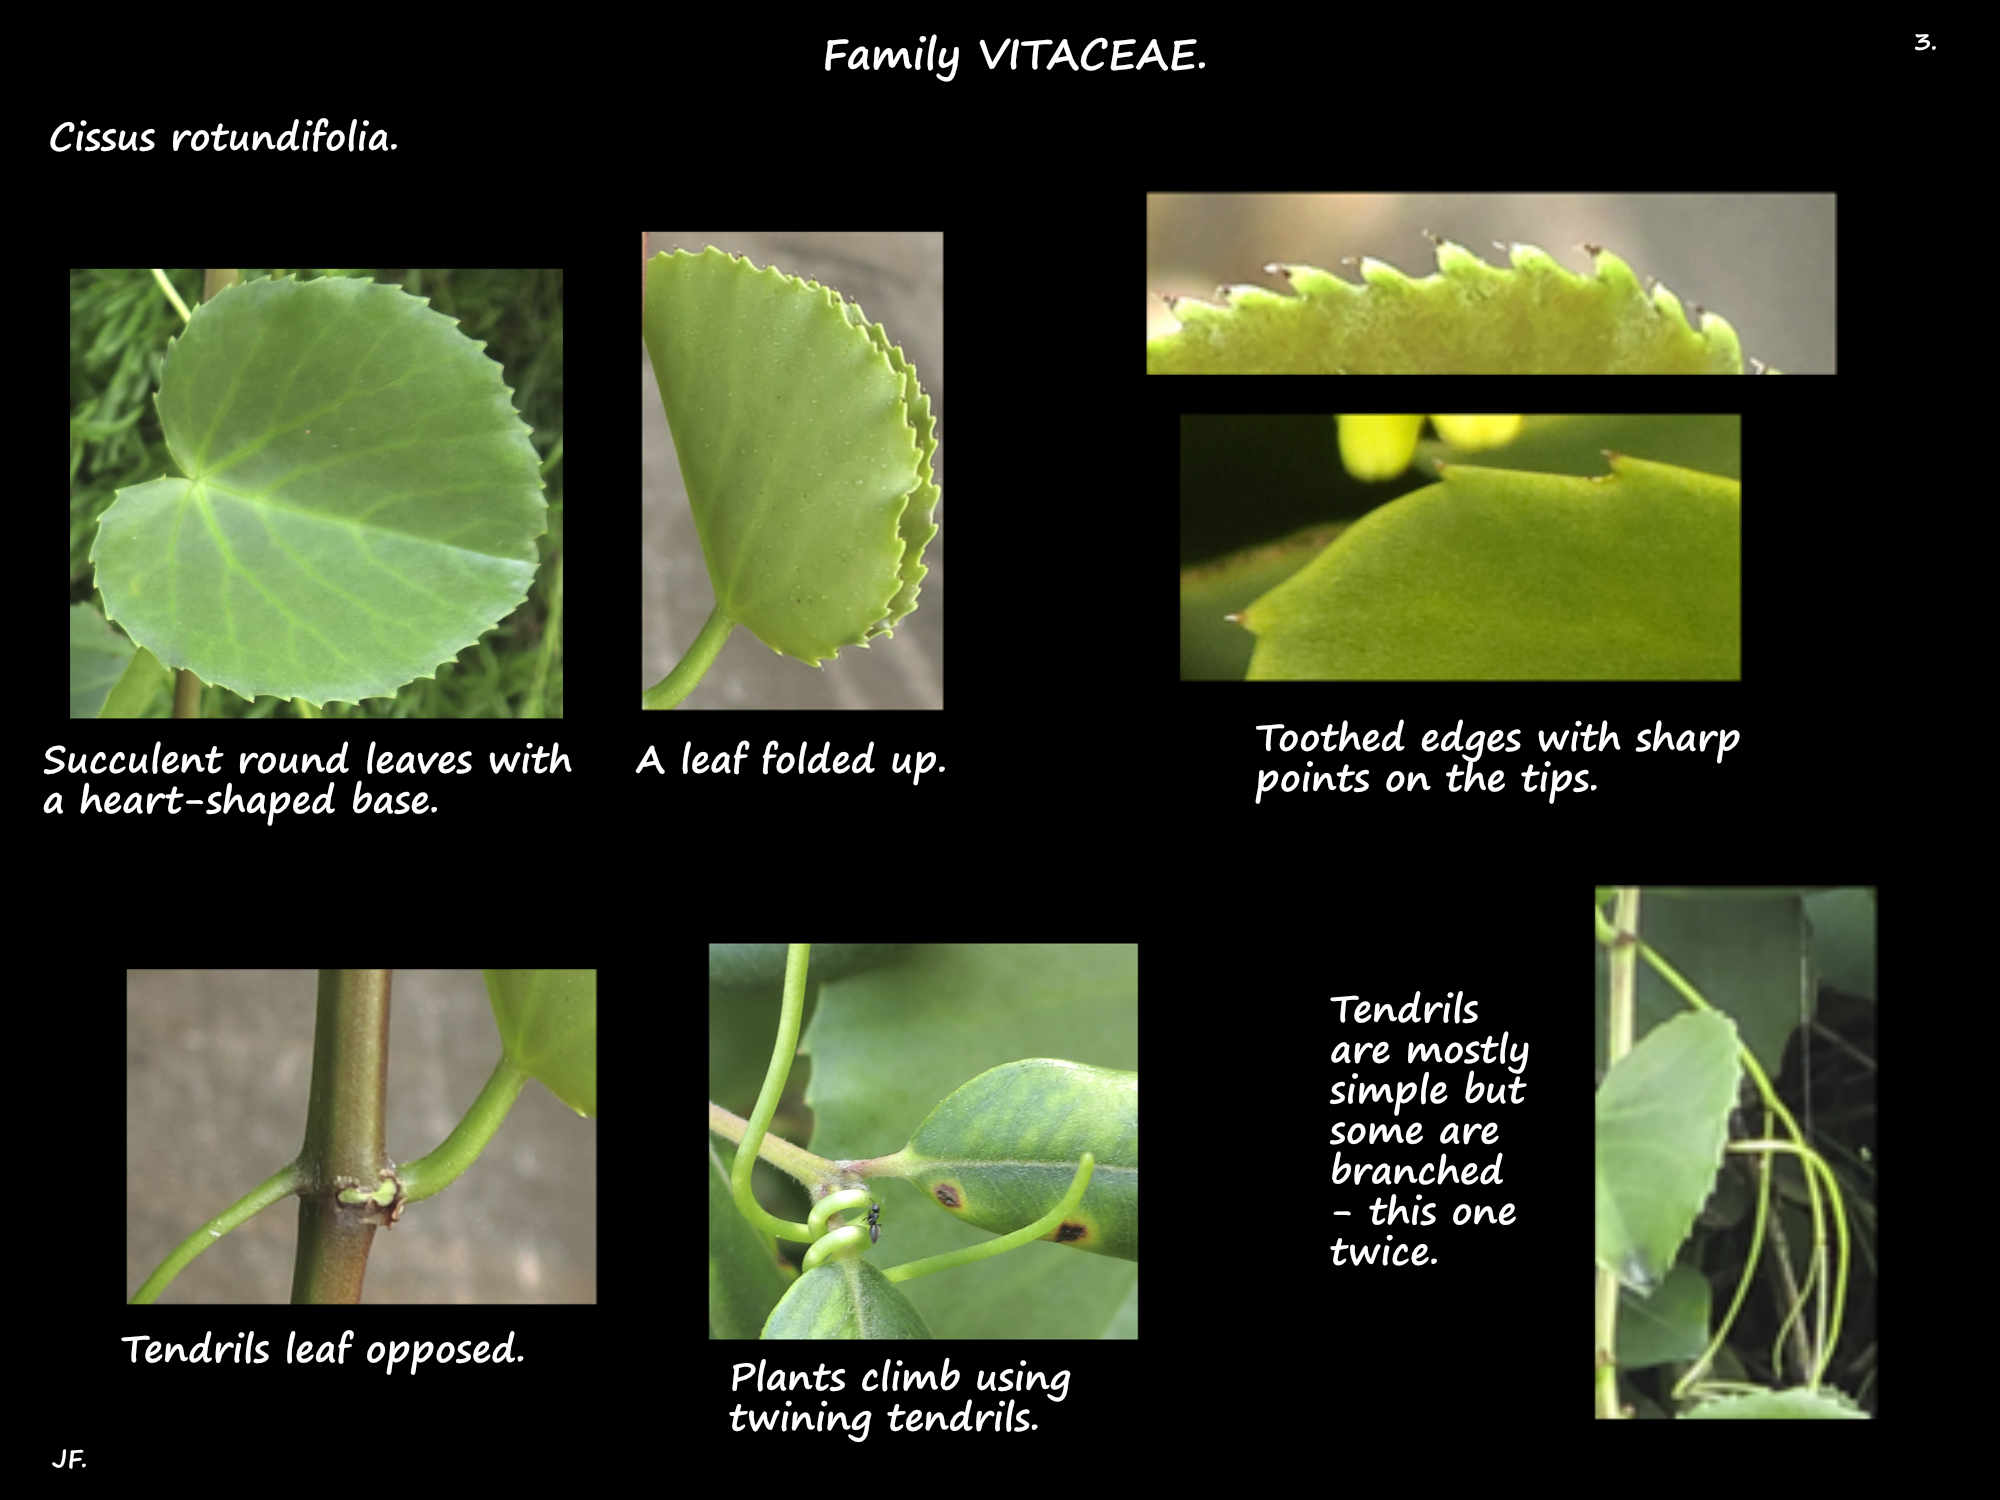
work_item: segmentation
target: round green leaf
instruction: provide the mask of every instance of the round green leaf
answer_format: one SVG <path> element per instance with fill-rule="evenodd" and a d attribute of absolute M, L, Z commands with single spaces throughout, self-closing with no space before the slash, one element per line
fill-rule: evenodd
<path fill-rule="evenodd" d="M 596 1103 L 596 971 L 592 969 L 485 970 L 489 996 L 507 1057 L 520 1069 L 535 1077 L 580 1115 L 594 1116 Z"/>
<path fill-rule="evenodd" d="M 710 248 L 697 256 L 683 251 L 654 258 L 646 280 L 645 334 L 718 605 L 725 617 L 748 628 L 772 649 L 814 665 L 889 629 L 915 606 L 939 491 L 931 479 L 936 440 L 930 403 L 900 349 L 854 305 L 830 289 Z"/>
<path fill-rule="evenodd" d="M 909 1299 L 875 1267 L 859 1257 L 834 1258 L 799 1277 L 768 1316 L 761 1334 L 766 1339 L 824 1339 L 931 1338 L 930 1331 Z"/>
<path fill-rule="evenodd" d="M 1714 475 L 1613 455 L 1610 475 L 1591 479 L 1452 464 L 1441 481 L 1366 514 L 1305 568 L 1250 606 L 1243 619 L 1258 639 L 1248 675 L 1255 679 L 1663 680 L 1734 679 L 1740 677 L 1740 485 Z"/>
<path fill-rule="evenodd" d="M 1052 1059 L 1025 1059 L 993 1068 L 962 1085 L 936 1107 L 904 1150 L 886 1161 L 903 1176 L 922 1185 L 933 1202 L 962 1219 L 996 1234 L 1011 1232 L 1048 1212 L 1069 1186 L 1083 1151 L 1095 1153 L 1095 1168 L 1081 1203 L 1048 1238 L 1088 1251 L 1137 1260 L 1137 1184 L 1138 1074 Z"/>
<path fill-rule="evenodd" d="M 162 661 L 248 697 L 263 693 L 317 704 L 389 694 L 447 661 L 526 597 L 545 520 L 538 460 L 497 363 L 424 300 L 364 279 L 260 280 L 226 289 L 201 308 L 168 352 L 157 402 L 167 446 L 181 474 L 122 490 L 102 519 L 92 557 L 108 614 Z"/>
<path fill-rule="evenodd" d="M 1664 1278 L 1715 1182 L 1739 1081 L 1738 1036 L 1734 1023 L 1716 1011 L 1686 1013 L 1653 1029 L 1610 1070 L 1596 1093 L 1596 1262 L 1638 1293 L 1650 1293 Z"/>

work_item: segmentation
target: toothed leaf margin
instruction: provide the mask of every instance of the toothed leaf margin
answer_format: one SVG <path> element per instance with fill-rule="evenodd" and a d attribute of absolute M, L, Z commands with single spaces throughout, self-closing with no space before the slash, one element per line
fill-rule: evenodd
<path fill-rule="evenodd" d="M 1148 374 L 1484 374 L 1597 373 L 1741 374 L 1743 359 L 1735 331 L 1723 317 L 1702 310 L 1693 326 L 1679 299 L 1664 287 L 1644 288 L 1624 260 L 1593 246 L 1593 273 L 1572 273 L 1538 247 L 1516 244 L 1509 249 L 1510 269 L 1489 265 L 1456 243 L 1437 243 L 1437 273 L 1417 279 L 1373 258 L 1360 261 L 1360 286 L 1308 265 L 1279 266 L 1293 287 L 1290 295 L 1255 286 L 1224 287 L 1221 305 L 1186 299 L 1172 303 L 1179 330 L 1147 340 Z"/>

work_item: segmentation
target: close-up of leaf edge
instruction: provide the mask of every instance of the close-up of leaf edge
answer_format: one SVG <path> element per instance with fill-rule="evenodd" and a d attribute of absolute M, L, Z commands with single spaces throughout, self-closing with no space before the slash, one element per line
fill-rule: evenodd
<path fill-rule="evenodd" d="M 1366 514 L 1306 566 L 1243 611 L 1244 624 L 1258 637 L 1248 676 L 1254 680 L 1733 680 L 1741 675 L 1740 484 L 1717 476 L 1611 454 L 1610 473 L 1586 479 L 1458 464 L 1443 466 L 1440 481 Z"/>
<path fill-rule="evenodd" d="M 1437 272 L 1418 279 L 1370 257 L 1359 261 L 1360 286 L 1309 265 L 1273 266 L 1292 286 L 1289 295 L 1257 286 L 1223 287 L 1219 304 L 1184 298 L 1169 302 L 1180 328 L 1147 340 L 1148 374 L 1742 373 L 1743 360 L 1735 329 L 1719 314 L 1703 311 L 1693 327 L 1679 299 L 1662 286 L 1644 287 L 1624 260 L 1593 246 L 1591 274 L 1571 273 L 1538 247 L 1516 244 L 1509 248 L 1510 269 L 1494 267 L 1449 241 L 1436 242 Z"/>

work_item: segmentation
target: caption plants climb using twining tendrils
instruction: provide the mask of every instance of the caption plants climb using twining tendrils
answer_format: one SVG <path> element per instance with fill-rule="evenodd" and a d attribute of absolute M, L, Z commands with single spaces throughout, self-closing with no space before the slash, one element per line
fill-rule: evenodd
<path fill-rule="evenodd" d="M 769 947 L 711 949 L 711 1053 L 744 1098 L 754 1085 L 753 1052 L 763 1049 L 762 1081 L 746 1116 L 710 1100 L 710 1325 L 712 1337 L 814 1338 L 1129 1337 L 1136 1328 L 1138 1074 L 1086 1061 L 1028 1055 L 990 1063 L 1022 1038 L 1054 1040 L 1119 1059 L 1134 1046 L 1136 964 L 1129 946 L 1000 945 L 821 950 L 809 977 L 807 945 L 785 948 L 781 983 Z M 859 1137 L 900 1139 L 914 1127 L 902 1148 L 873 1158 L 822 1155 L 799 1142 L 839 1146 Z M 1016 1251 L 1007 1275 L 931 1276 Z M 787 1094 L 795 1063 L 811 1060 L 812 1091 L 801 1100 Z M 790 1209 L 773 1213 L 752 1189 L 761 1168 L 763 1197 Z M 906 1258 L 882 1269 L 871 1257 L 895 1252 Z M 987 1012 L 978 1026 L 967 1026 L 966 1006 Z M 796 1265 L 780 1246 L 804 1246 Z"/>
<path fill-rule="evenodd" d="M 1855 888 L 1622 888 L 1597 889 L 1598 1065 L 1595 1118 L 1596 1416 L 1690 1419 L 1839 1419 L 1872 1416 L 1875 1398 L 1874 927 L 1874 892 Z"/>
<path fill-rule="evenodd" d="M 836 290 L 712 249 L 656 255 L 648 264 L 644 294 L 644 334 L 714 593 L 714 610 L 675 668 L 643 695 L 644 708 L 673 709 L 698 685 L 738 624 L 774 651 L 816 668 L 841 650 L 883 638 L 916 607 L 941 492 L 933 474 L 938 448 L 936 415 L 911 363 L 887 331 Z"/>
<path fill-rule="evenodd" d="M 498 362 L 422 296 L 359 276 L 257 276 L 209 272 L 209 293 L 161 362 L 155 406 L 174 474 L 123 487 L 98 521 L 90 558 L 104 614 L 136 647 L 99 713 L 141 713 L 173 672 L 176 716 L 197 716 L 208 683 L 243 697 L 288 700 L 298 712 L 392 696 L 407 684 L 432 677 L 523 603 L 536 579 L 547 518 L 545 467 Z"/>
<path fill-rule="evenodd" d="M 1594 261 L 1590 275 L 1573 273 L 1535 245 L 1509 246 L 1510 268 L 1495 267 L 1450 241 L 1435 239 L 1438 272 L 1416 279 L 1373 257 L 1359 260 L 1360 285 L 1308 265 L 1269 265 L 1265 269 L 1289 282 L 1289 293 L 1248 285 L 1220 287 L 1215 304 L 1184 297 L 1166 299 L 1180 327 L 1147 340 L 1147 371 L 1157 374 L 1742 374 L 1744 362 L 1736 331 L 1725 318 L 1697 307 L 1692 322 L 1680 299 L 1662 285 L 1644 285 L 1624 261 L 1599 246 L 1584 246 Z"/>

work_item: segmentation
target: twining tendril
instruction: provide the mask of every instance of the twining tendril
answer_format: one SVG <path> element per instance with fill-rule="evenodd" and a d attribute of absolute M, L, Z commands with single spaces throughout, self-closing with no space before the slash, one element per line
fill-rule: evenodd
<path fill-rule="evenodd" d="M 829 1258 L 835 1256 L 848 1257 L 859 1253 L 871 1243 L 871 1233 L 865 1225 L 848 1223 L 829 1228 L 828 1221 L 833 1214 L 859 1210 L 872 1203 L 867 1189 L 857 1187 L 838 1190 L 821 1199 L 813 1208 L 806 1221 L 815 1238 L 803 1257 L 802 1270 L 810 1271 Z"/>
<path fill-rule="evenodd" d="M 892 1267 L 883 1273 L 893 1283 L 952 1268 L 1008 1251 L 1050 1235 L 1080 1203 L 1094 1172 L 1095 1155 L 1087 1150 L 1081 1156 L 1071 1182 L 1062 1197 L 1041 1217 L 1018 1229 L 976 1245 Z"/>

